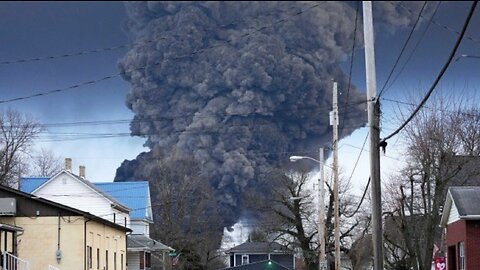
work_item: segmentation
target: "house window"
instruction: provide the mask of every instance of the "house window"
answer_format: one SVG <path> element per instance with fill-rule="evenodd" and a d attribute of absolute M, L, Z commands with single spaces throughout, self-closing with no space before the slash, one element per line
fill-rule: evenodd
<path fill-rule="evenodd" d="M 105 262 L 105 270 L 108 270 L 108 250 L 106 250 L 106 254 L 105 257 L 106 255 Z"/>
<path fill-rule="evenodd" d="M 242 265 L 249 264 L 249 255 L 242 255 L 241 265 L 242 263 Z"/>
<path fill-rule="evenodd" d="M 464 244 L 465 243 L 461 242 L 459 244 L 459 270 L 465 270 L 465 257 L 464 248 Z"/>
<path fill-rule="evenodd" d="M 114 270 L 117 270 L 117 254 L 118 253 L 114 252 L 114 257 L 113 261 L 114 265 Z"/>
<path fill-rule="evenodd" d="M 87 246 L 87 251 L 86 249 L 87 255 L 87 266 L 90 270 L 92 267 L 92 248 L 91 246 Z"/>
<path fill-rule="evenodd" d="M 124 258 L 122 253 L 121 256 L 121 270 L 124 270 Z"/>
<path fill-rule="evenodd" d="M 150 268 L 151 266 L 151 254 L 149 253 L 145 253 L 145 268 Z"/>
<path fill-rule="evenodd" d="M 97 248 L 97 255 L 96 253 L 97 257 L 97 269 L 100 269 L 100 250 L 101 249 Z"/>

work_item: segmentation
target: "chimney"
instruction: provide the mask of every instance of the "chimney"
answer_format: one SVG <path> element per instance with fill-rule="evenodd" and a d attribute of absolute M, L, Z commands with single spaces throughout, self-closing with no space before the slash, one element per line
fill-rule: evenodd
<path fill-rule="evenodd" d="M 65 158 L 65 170 L 71 172 L 72 168 L 72 159 L 70 158 Z"/>
<path fill-rule="evenodd" d="M 85 171 L 86 167 L 81 165 L 80 167 L 79 165 L 79 176 L 84 179 L 85 179 Z"/>

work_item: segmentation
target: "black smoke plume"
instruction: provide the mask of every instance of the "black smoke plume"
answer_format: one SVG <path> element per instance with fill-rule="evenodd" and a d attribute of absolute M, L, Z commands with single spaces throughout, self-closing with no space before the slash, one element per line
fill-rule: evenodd
<path fill-rule="evenodd" d="M 366 123 L 366 97 L 353 86 L 347 94 L 348 78 L 339 65 L 349 58 L 352 48 L 357 4 L 346 2 L 236 2 L 132 2 L 126 4 L 129 21 L 129 31 L 136 42 L 118 65 L 131 86 L 126 105 L 135 113 L 131 126 L 132 135 L 145 137 L 150 152 L 140 154 L 136 160 L 124 162 L 117 172 L 115 181 L 145 177 L 144 165 L 154 160 L 167 160 L 191 158 L 200 165 L 200 173 L 214 189 L 226 219 L 225 226 L 233 224 L 241 214 L 243 192 L 254 189 L 275 168 L 288 161 L 288 156 L 298 154 L 317 156 L 318 146 L 330 144 L 332 138 L 328 114 L 332 106 L 332 78 L 339 83 L 339 100 L 342 138 Z M 409 16 L 398 16 L 399 9 L 385 7 L 383 21 L 400 25 L 409 25 Z M 357 47 L 362 47 L 362 30 L 357 32 Z M 357 27 L 361 30 L 362 20 L 359 14 Z"/>

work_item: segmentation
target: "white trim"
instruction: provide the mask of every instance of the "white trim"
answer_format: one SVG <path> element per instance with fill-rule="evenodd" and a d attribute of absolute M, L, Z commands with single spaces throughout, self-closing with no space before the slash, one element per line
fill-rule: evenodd
<path fill-rule="evenodd" d="M 136 221 L 143 222 L 151 224 L 155 223 L 151 220 L 147 219 L 129 219 L 134 222 Z"/>
<path fill-rule="evenodd" d="M 38 187 L 31 192 L 29 193 L 33 194 L 38 191 L 38 190 L 42 188 L 48 183 L 52 181 L 52 179 L 56 178 L 57 177 L 61 174 L 65 172 L 69 174 L 71 177 L 72 175 L 65 170 L 63 170 L 61 171 L 48 179 L 48 180 Z"/>
<path fill-rule="evenodd" d="M 445 227 L 447 225 L 449 216 L 450 214 L 452 204 L 452 200 L 453 200 L 451 195 L 450 190 L 448 190 L 445 202 L 441 219 L 440 224 L 441 227 Z"/>
<path fill-rule="evenodd" d="M 246 265 L 250 263 L 249 256 L 249 254 L 242 254 L 241 257 L 241 265 Z M 244 258 L 246 258 L 246 263 L 244 263 Z"/>
<path fill-rule="evenodd" d="M 234 258 L 234 262 L 232 267 L 235 267 L 236 265 L 236 253 L 233 253 Z"/>
<path fill-rule="evenodd" d="M 236 251 L 239 252 L 236 254 L 270 254 L 274 255 L 291 254 L 295 254 L 292 252 L 287 252 L 289 251 L 281 252 L 280 251 L 274 252 L 254 252 L 244 251 L 246 252 L 242 251 L 240 252 Z M 228 253 L 230 252 L 225 252 Z"/>
<path fill-rule="evenodd" d="M 480 215 L 468 215 L 466 216 L 459 216 L 461 217 L 457 220 L 463 219 L 470 220 L 475 220 L 480 219 Z"/>
<path fill-rule="evenodd" d="M 30 193 L 34 195 L 43 188 L 54 179 L 58 177 L 63 173 L 72 178 L 94 192 L 101 197 L 102 197 L 111 203 L 111 207 L 116 206 L 123 209 L 116 209 L 128 215 L 131 210 L 131 209 L 123 205 L 119 202 L 114 201 L 109 198 L 106 196 L 101 192 L 94 187 L 91 186 L 80 180 L 74 175 L 70 172 L 65 170 L 63 170 L 50 178 L 45 182 Z M 87 180 L 85 179 L 85 181 L 89 181 Z"/>

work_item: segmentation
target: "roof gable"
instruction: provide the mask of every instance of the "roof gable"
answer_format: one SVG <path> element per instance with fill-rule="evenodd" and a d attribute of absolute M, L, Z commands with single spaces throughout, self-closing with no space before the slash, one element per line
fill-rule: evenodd
<path fill-rule="evenodd" d="M 103 192 L 116 199 L 126 206 L 131 209 L 130 216 L 131 219 L 153 221 L 152 211 L 151 206 L 149 185 L 148 181 L 133 181 L 129 182 L 113 182 L 93 183 L 97 188 L 103 191 Z"/>
<path fill-rule="evenodd" d="M 451 187 L 449 190 L 454 203 L 457 208 L 458 212 L 461 217 L 474 216 L 480 216 L 480 187 L 476 186 L 464 186 L 462 187 Z"/>
<path fill-rule="evenodd" d="M 110 202 L 113 206 L 117 207 L 124 212 L 129 212 L 130 210 L 128 207 L 121 203 L 111 196 L 98 188 L 93 184 L 89 181 L 78 176 L 66 170 L 62 170 L 62 171 L 53 176 L 46 181 L 39 185 L 37 188 L 29 193 L 36 194 L 40 192 L 40 191 L 51 183 L 59 179 L 60 175 L 65 175 L 84 186 L 88 189 L 92 191 L 105 199 Z M 24 178 L 25 184 L 29 178 Z"/>
<path fill-rule="evenodd" d="M 441 225 L 444 226 L 459 219 L 480 219 L 480 186 L 458 186 L 456 187 L 450 187 L 448 191 L 441 220 Z"/>

